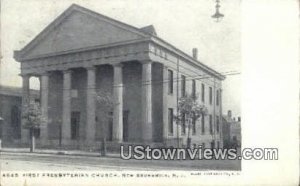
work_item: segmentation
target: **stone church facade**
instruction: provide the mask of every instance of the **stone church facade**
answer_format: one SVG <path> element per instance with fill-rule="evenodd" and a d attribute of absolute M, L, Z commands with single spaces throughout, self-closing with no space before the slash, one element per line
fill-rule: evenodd
<path fill-rule="evenodd" d="M 23 105 L 29 101 L 29 77 L 40 77 L 41 106 L 43 115 L 48 121 L 46 127 L 41 128 L 40 134 L 39 145 L 50 146 L 62 145 L 71 147 L 79 144 L 86 147 L 95 147 L 101 144 L 101 140 L 104 134 L 108 141 L 114 144 L 128 143 L 159 144 L 167 146 L 174 146 L 178 137 L 183 142 L 187 136 L 187 129 L 181 126 L 177 126 L 173 116 L 177 109 L 177 99 L 186 93 L 199 95 L 198 101 L 206 106 L 208 110 L 208 114 L 193 125 L 192 144 L 199 145 L 203 144 L 207 147 L 216 146 L 222 147 L 221 135 L 222 95 L 222 81 L 225 77 L 197 60 L 197 52 L 195 48 L 193 57 L 190 56 L 158 37 L 153 26 L 137 28 L 107 17 L 77 5 L 72 5 L 48 26 L 26 46 L 22 49 L 14 52 L 14 57 L 21 65 L 21 76 L 23 80 Z M 97 95 L 104 92 L 113 98 L 113 108 L 109 111 L 97 101 Z M 23 143 L 28 142 L 29 136 L 28 131 L 22 130 L 21 134 Z"/>

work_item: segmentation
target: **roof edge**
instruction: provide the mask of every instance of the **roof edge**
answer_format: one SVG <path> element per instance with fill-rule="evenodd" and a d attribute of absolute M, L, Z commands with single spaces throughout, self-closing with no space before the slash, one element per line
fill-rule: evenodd
<path fill-rule="evenodd" d="M 63 21 L 63 19 L 70 15 L 72 11 L 77 10 L 77 11 L 81 11 L 87 13 L 93 14 L 92 16 L 94 15 L 99 16 L 109 21 L 114 22 L 112 23 L 121 26 L 119 27 L 124 27 L 128 29 L 128 31 L 135 32 L 133 33 L 138 34 L 144 37 L 148 37 L 151 35 L 149 34 L 144 32 L 138 28 L 135 27 L 119 21 L 117 20 L 101 14 L 92 10 L 86 8 L 76 4 L 72 4 L 57 17 L 51 22 L 36 36 L 26 45 L 15 53 L 14 56 L 16 60 L 20 59 L 26 52 L 34 47 L 38 41 L 42 39 L 44 35 L 48 33 Z"/>
<path fill-rule="evenodd" d="M 215 76 L 219 79 L 221 80 L 225 80 L 226 78 L 225 76 L 208 66 L 199 61 L 195 59 L 191 56 L 179 49 L 173 45 L 162 39 L 158 37 L 154 36 L 152 36 L 151 40 L 157 44 L 161 45 L 160 44 L 159 42 L 158 44 L 156 40 L 155 42 L 155 39 L 165 44 L 169 47 L 176 52 L 177 52 L 177 55 L 179 55 L 186 59 L 187 59 L 194 64 L 205 69 L 208 72 Z"/>
<path fill-rule="evenodd" d="M 144 40 L 149 40 L 155 42 L 160 45 L 162 45 L 158 42 L 160 42 L 170 48 L 169 50 L 173 51 L 174 52 L 178 55 L 186 59 L 195 65 L 200 67 L 207 71 L 209 73 L 213 75 L 217 78 L 221 80 L 225 80 L 225 76 L 210 67 L 195 59 L 191 56 L 176 47 L 168 42 L 155 35 L 148 34 L 138 28 L 119 21 L 101 14 L 76 4 L 73 4 L 64 11 L 56 18 L 49 24 L 35 37 L 24 47 L 20 50 L 15 50 L 13 56 L 15 60 L 19 62 L 23 60 L 31 60 L 23 58 L 24 53 L 25 53 L 33 47 L 35 46 L 38 41 L 42 39 L 45 34 L 46 34 L 58 25 L 60 24 L 63 19 L 69 15 L 72 11 L 73 10 L 77 10 L 89 13 L 100 16 L 108 20 L 125 27 L 140 34 L 145 37 Z M 79 51 L 92 50 L 102 46 L 93 46 L 87 49 L 80 49 L 72 51 L 67 51 L 59 52 L 63 54 L 66 53 Z M 40 56 L 36 56 L 31 59 L 33 59 L 50 56 L 54 54 L 46 54 L 48 55 Z"/>

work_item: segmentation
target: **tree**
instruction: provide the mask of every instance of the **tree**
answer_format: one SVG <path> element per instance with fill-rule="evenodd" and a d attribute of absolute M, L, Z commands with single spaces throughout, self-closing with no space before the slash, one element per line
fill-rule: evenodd
<path fill-rule="evenodd" d="M 30 152 L 34 152 L 35 148 L 35 144 L 36 130 L 42 128 L 46 123 L 46 121 L 43 116 L 41 111 L 40 104 L 33 101 L 30 101 L 29 104 L 28 104 L 23 107 L 22 118 L 24 121 L 23 128 L 28 129 L 30 133 L 31 140 L 30 147 Z"/>
<path fill-rule="evenodd" d="M 185 121 L 184 122 L 187 123 L 188 131 L 188 135 L 186 144 L 189 149 L 191 146 L 191 136 L 190 138 L 191 128 L 194 122 L 195 122 L 201 117 L 202 117 L 207 114 L 207 110 L 205 106 L 204 105 L 200 105 L 197 100 L 198 97 L 193 95 L 190 95 L 186 94 L 186 96 L 180 98 L 178 104 L 178 111 L 177 115 L 174 116 L 177 121 L 178 124 L 181 124 L 182 128 L 186 126 L 183 126 L 183 119 L 185 119 Z"/>
<path fill-rule="evenodd" d="M 112 119 L 112 114 L 111 114 L 113 110 L 114 104 L 112 93 L 107 91 L 98 91 L 97 94 L 96 98 L 97 102 L 101 107 L 102 110 L 101 110 L 100 114 L 101 118 L 105 121 Z M 102 122 L 101 130 L 102 132 L 102 141 L 101 154 L 102 156 L 106 156 L 107 149 L 106 140 L 106 132 L 105 122 Z"/>

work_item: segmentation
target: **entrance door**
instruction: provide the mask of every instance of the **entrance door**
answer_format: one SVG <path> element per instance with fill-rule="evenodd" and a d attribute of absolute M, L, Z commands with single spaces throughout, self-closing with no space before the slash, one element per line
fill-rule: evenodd
<path fill-rule="evenodd" d="M 129 112 L 128 110 L 124 111 L 123 112 L 123 141 L 126 142 L 128 141 L 128 126 Z"/>
<path fill-rule="evenodd" d="M 71 115 L 71 138 L 72 140 L 76 140 L 79 139 L 79 132 L 80 116 L 80 112 L 72 112 Z"/>

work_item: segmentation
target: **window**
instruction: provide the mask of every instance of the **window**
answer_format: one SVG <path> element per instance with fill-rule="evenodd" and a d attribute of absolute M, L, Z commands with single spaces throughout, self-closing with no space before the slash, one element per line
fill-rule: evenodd
<path fill-rule="evenodd" d="M 209 124 L 210 130 L 210 134 L 213 134 L 212 119 L 212 115 L 209 115 Z"/>
<path fill-rule="evenodd" d="M 234 137 L 232 138 L 235 143 L 237 141 L 237 137 L 236 136 L 232 136 Z"/>
<path fill-rule="evenodd" d="M 216 116 L 216 128 L 218 134 L 219 132 L 219 116 Z"/>
<path fill-rule="evenodd" d="M 212 87 L 209 87 L 209 103 L 212 104 Z"/>
<path fill-rule="evenodd" d="M 201 124 L 202 134 L 206 133 L 205 132 L 205 118 L 204 114 L 202 114 L 201 119 Z"/>
<path fill-rule="evenodd" d="M 202 145 L 202 149 L 205 149 L 205 143 L 203 141 Z"/>
<path fill-rule="evenodd" d="M 186 93 L 186 77 L 183 75 L 181 75 L 181 96 L 184 97 Z"/>
<path fill-rule="evenodd" d="M 195 98 L 196 98 L 196 80 L 192 80 L 192 97 Z"/>
<path fill-rule="evenodd" d="M 215 141 L 213 139 L 211 142 L 211 149 L 214 149 L 215 147 Z"/>
<path fill-rule="evenodd" d="M 184 113 L 182 116 L 182 121 L 181 119 L 182 124 L 181 129 L 181 134 L 184 135 L 186 134 L 186 129 L 185 131 L 186 127 L 186 124 L 185 126 L 186 123 L 185 124 L 186 117 L 186 116 Z"/>
<path fill-rule="evenodd" d="M 155 55 L 157 55 L 157 48 L 155 46 L 154 51 Z"/>
<path fill-rule="evenodd" d="M 219 90 L 217 90 L 216 95 L 216 104 L 218 107 L 219 103 Z"/>
<path fill-rule="evenodd" d="M 220 142 L 218 140 L 217 145 L 218 150 L 220 147 Z"/>
<path fill-rule="evenodd" d="M 168 125 L 169 131 L 169 135 L 173 135 L 173 110 L 174 109 L 170 108 L 168 110 L 168 123 L 169 121 Z"/>
<path fill-rule="evenodd" d="M 196 133 L 196 121 L 194 116 L 192 119 L 192 134 L 195 135 Z"/>
<path fill-rule="evenodd" d="M 168 81 L 169 79 L 168 84 L 169 82 L 168 87 L 168 92 L 169 94 L 173 94 L 173 71 L 172 70 L 168 70 Z"/>
<path fill-rule="evenodd" d="M 203 103 L 205 100 L 205 86 L 202 82 L 201 89 L 201 99 Z"/>

